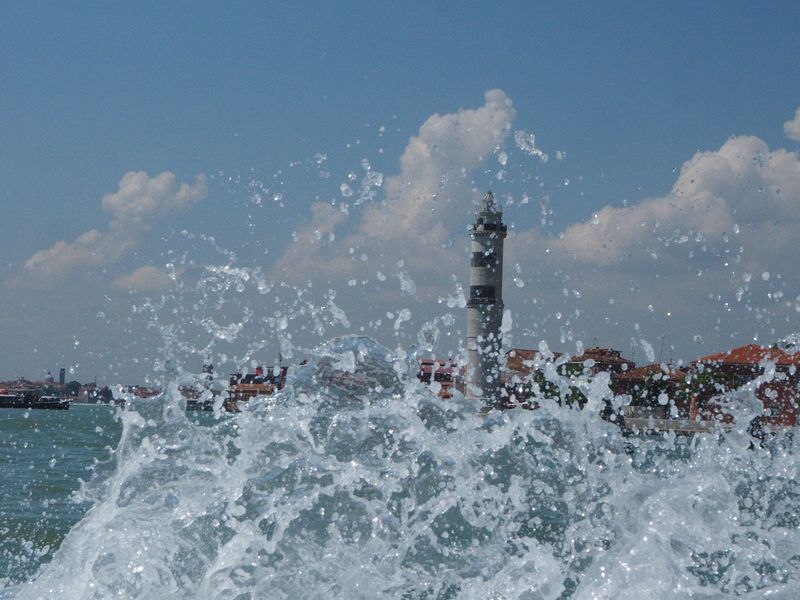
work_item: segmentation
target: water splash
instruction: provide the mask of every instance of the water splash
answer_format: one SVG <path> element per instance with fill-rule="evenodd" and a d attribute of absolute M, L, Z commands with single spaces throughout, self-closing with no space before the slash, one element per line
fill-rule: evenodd
<path fill-rule="evenodd" d="M 460 395 L 449 401 L 437 400 L 410 375 L 408 360 L 365 337 L 336 338 L 314 350 L 308 363 L 294 371 L 284 392 L 252 402 L 240 415 L 194 422 L 184 414 L 176 381 L 168 386 L 162 404 L 131 407 L 122 414 L 123 429 L 114 475 L 84 490 L 96 503 L 33 582 L 18 591 L 18 598 L 106 598 L 110 597 L 205 598 L 390 597 L 411 598 L 639 598 L 655 590 L 674 597 L 729 595 L 791 597 L 800 573 L 800 488 L 792 441 L 781 437 L 762 449 L 743 431 L 690 438 L 626 439 L 589 409 L 581 411 L 546 403 L 537 411 L 508 411 L 483 417 Z"/>

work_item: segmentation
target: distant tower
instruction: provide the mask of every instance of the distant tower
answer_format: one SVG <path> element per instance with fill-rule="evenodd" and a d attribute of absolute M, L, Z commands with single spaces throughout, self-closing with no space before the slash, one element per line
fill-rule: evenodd
<path fill-rule="evenodd" d="M 501 403 L 500 390 L 501 327 L 504 308 L 502 297 L 503 259 L 503 242 L 507 234 L 507 227 L 502 221 L 502 213 L 498 208 L 492 193 L 488 191 L 483 200 L 483 205 L 476 215 L 476 220 L 471 229 L 471 250 L 470 295 L 467 305 L 467 349 L 466 394 L 468 398 L 483 400 L 486 405 L 499 407 Z"/>
<path fill-rule="evenodd" d="M 59 375 L 59 384 L 63 386 L 64 384 L 65 386 L 65 374 L 66 376 L 65 368 L 60 368 Z"/>

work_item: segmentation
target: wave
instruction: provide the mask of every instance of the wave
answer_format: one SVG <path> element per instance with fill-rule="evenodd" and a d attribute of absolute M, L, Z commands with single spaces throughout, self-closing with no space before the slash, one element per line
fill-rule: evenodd
<path fill-rule="evenodd" d="M 89 483 L 82 492 L 94 505 L 66 537 L 54 557 L 31 582 L 9 593 L 18 598 L 376 598 L 605 598 L 753 596 L 794 597 L 800 568 L 800 491 L 793 441 L 782 435 L 759 447 L 744 430 L 692 437 L 623 438 L 615 426 L 597 417 L 602 398 L 590 398 L 585 410 L 546 404 L 534 411 L 512 410 L 482 415 L 459 394 L 447 401 L 436 398 L 413 377 L 414 365 L 367 337 L 336 338 L 316 348 L 307 364 L 294 370 L 285 389 L 272 397 L 256 399 L 237 415 L 216 414 L 199 423 L 183 413 L 177 380 L 167 387 L 160 404 L 134 405 L 121 414 L 123 429 L 113 474 Z"/>

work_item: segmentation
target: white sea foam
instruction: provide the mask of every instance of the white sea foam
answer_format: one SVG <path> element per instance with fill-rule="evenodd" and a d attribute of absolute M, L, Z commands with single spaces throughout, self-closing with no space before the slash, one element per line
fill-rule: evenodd
<path fill-rule="evenodd" d="M 482 416 L 460 394 L 450 401 L 437 400 L 398 365 L 403 359 L 366 337 L 337 338 L 319 347 L 308 364 L 295 370 L 285 391 L 253 402 L 240 414 L 197 425 L 184 415 L 176 382 L 170 386 L 156 415 L 135 407 L 125 411 L 115 474 L 85 492 L 96 496 L 94 508 L 70 532 L 51 563 L 44 566 L 36 579 L 16 592 L 18 598 L 561 598 L 716 597 L 722 595 L 792 597 L 800 570 L 800 493 L 796 461 L 790 440 L 781 438 L 762 449 L 741 428 L 720 436 L 626 440 L 593 410 L 577 410 L 546 404 L 537 411 L 516 410 Z M 601 389 L 587 385 L 588 394 L 602 395 Z"/>

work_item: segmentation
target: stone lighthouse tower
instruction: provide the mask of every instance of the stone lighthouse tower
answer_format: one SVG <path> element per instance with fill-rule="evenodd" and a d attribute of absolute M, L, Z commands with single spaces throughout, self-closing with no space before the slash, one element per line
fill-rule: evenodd
<path fill-rule="evenodd" d="M 507 227 L 502 221 L 502 214 L 496 205 L 493 193 L 489 192 L 484 197 L 482 205 L 476 215 L 476 220 L 470 231 L 472 240 L 471 249 L 470 294 L 467 306 L 467 342 L 466 397 L 483 401 L 486 405 L 499 407 L 502 403 L 500 395 L 501 327 L 504 308 L 502 297 L 503 259 L 503 243 L 507 233 Z"/>

